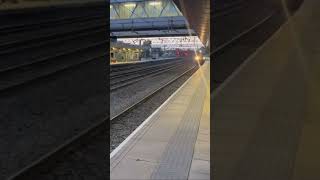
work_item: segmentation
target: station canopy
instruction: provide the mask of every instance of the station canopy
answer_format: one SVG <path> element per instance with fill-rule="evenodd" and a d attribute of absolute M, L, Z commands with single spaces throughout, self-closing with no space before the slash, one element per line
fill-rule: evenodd
<path fill-rule="evenodd" d="M 125 38 L 136 37 L 158 37 L 181 36 L 192 36 L 196 35 L 195 31 L 189 28 L 188 22 L 179 9 L 172 0 L 111 0 L 110 9 L 110 36 L 113 37 Z"/>

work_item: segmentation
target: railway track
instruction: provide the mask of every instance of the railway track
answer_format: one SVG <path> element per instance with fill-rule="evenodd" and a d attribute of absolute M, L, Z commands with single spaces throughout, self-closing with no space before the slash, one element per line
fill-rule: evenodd
<path fill-rule="evenodd" d="M 33 82 L 37 82 L 46 81 L 47 77 L 55 76 L 61 72 L 80 66 L 84 66 L 88 63 L 94 61 L 104 61 L 107 57 L 108 52 L 104 52 L 108 42 L 103 40 L 105 25 L 103 21 L 88 22 L 88 18 L 81 20 L 75 17 L 76 21 L 66 21 L 62 31 L 56 29 L 50 30 L 51 25 L 44 21 L 44 26 L 49 27 L 43 31 L 30 25 L 30 28 L 22 28 L 19 26 L 12 26 L 10 31 L 14 32 L 11 36 L 0 42 L 0 56 L 3 60 L 0 66 L 0 92 L 8 92 L 14 88 L 19 89 Z M 107 124 L 110 120 L 108 116 L 96 122 L 88 128 L 84 129 L 54 148 L 47 148 L 46 152 L 14 173 L 9 173 L 12 175 L 7 179 L 32 179 L 34 175 L 39 175 L 39 172 L 47 171 L 46 169 L 54 167 L 57 159 L 64 159 L 63 156 L 71 151 L 82 151 L 84 145 L 92 143 L 91 147 L 101 145 L 101 140 L 106 138 Z M 125 79 L 126 86 L 134 81 L 142 79 L 140 75 L 142 73 L 152 76 L 165 71 L 165 65 L 170 68 L 178 67 L 176 62 L 170 65 L 166 64 L 153 63 L 155 64 L 150 64 L 146 70 L 136 67 L 135 72 L 130 72 L 124 68 L 113 68 L 114 78 L 119 84 L 124 83 L 123 76 L 119 75 L 119 71 L 125 70 L 127 75 L 130 74 L 131 79 Z M 26 36 L 26 38 L 20 39 L 15 35 Z M 92 139 L 100 139 L 96 143 Z M 74 159 L 69 159 L 71 164 Z M 13 27 L 19 28 L 16 31 Z M 106 141 L 102 142 L 104 146 Z M 37 37 L 32 35 L 38 34 Z M 106 168 L 101 170 L 102 173 Z M 121 79 L 121 83 L 117 80 Z"/>
<path fill-rule="evenodd" d="M 68 20 L 64 22 L 54 21 L 54 24 L 63 24 L 63 28 L 53 28 L 51 22 L 43 22 L 46 28 L 38 29 L 33 23 L 30 27 L 12 26 L 1 29 L 3 33 L 0 32 L 0 36 L 3 36 L 4 32 L 12 32 L 11 36 L 6 36 L 0 43 L 0 56 L 3 60 L 0 66 L 0 92 L 8 92 L 14 89 L 21 89 L 33 82 L 43 82 L 47 80 L 47 77 L 53 77 L 66 70 L 75 69 L 79 66 L 84 66 L 88 63 L 94 61 L 103 61 L 107 56 L 108 52 L 104 52 L 108 42 L 101 40 L 104 35 L 105 25 L 103 21 L 88 22 L 88 17 L 82 20 L 75 18 L 75 20 Z M 36 158 L 14 171 L 10 171 L 8 179 L 34 179 L 35 175 L 47 174 L 49 169 L 54 169 L 58 159 L 66 159 L 66 154 L 76 154 L 84 150 L 89 143 L 91 147 L 102 145 L 106 147 L 107 124 L 111 119 L 107 116 L 101 119 L 74 134 L 55 147 L 48 147 L 46 151 Z M 143 72 L 141 68 L 134 70 L 137 72 L 128 72 L 128 68 L 126 73 L 133 77 L 130 82 L 137 78 L 136 74 L 145 73 L 151 76 L 165 71 L 164 65 L 154 63 L 154 65 L 150 65 L 148 71 Z M 113 77 L 118 80 L 124 78 L 119 75 Z M 171 64 L 171 66 L 166 67 L 175 68 L 178 64 Z M 74 163 L 72 158 L 65 163 Z M 21 40 L 19 36 L 25 36 Z M 125 83 L 129 83 L 128 78 Z M 108 168 L 103 168 L 102 172 Z M 171 81 L 168 85 L 175 82 Z M 131 111 L 128 108 L 126 112 Z M 159 67 L 162 67 L 160 72 Z"/>
<path fill-rule="evenodd" d="M 12 53 L 13 51 L 9 49 L 14 49 L 15 51 L 23 49 L 27 47 L 40 47 L 42 46 L 41 42 L 49 43 L 54 39 L 59 39 L 77 35 L 78 34 L 84 34 L 91 31 L 105 29 L 106 23 L 102 20 L 96 20 L 94 21 L 86 22 L 82 22 L 82 24 L 77 24 L 73 25 L 69 24 L 69 26 L 63 26 L 55 28 L 56 31 L 52 31 L 52 28 L 37 30 L 39 31 L 33 31 L 15 34 L 9 34 L 2 38 L 0 42 L 0 53 L 3 54 L 8 53 Z M 39 45 L 39 41 L 40 43 L 41 45 Z"/>
<path fill-rule="evenodd" d="M 134 68 L 134 67 L 130 68 L 130 70 L 117 71 L 116 73 L 111 73 L 110 76 L 110 90 L 113 91 L 128 86 L 132 84 L 150 77 L 151 76 L 155 76 L 180 67 L 183 65 L 184 61 L 182 60 L 169 60 L 169 62 L 166 61 L 158 64 L 153 65 L 153 64 L 146 65 L 145 67 L 138 67 Z"/>
<path fill-rule="evenodd" d="M 245 5 L 245 0 L 237 0 L 239 1 L 230 2 L 223 6 L 219 5 L 221 6 L 215 6 L 215 4 L 211 5 L 214 7 L 220 7 L 218 8 L 214 8 L 213 11 L 214 13 L 213 18 L 217 18 L 225 16 L 230 14 L 234 12 L 235 11 L 242 9 Z"/>
<path fill-rule="evenodd" d="M 85 16 L 71 17 L 64 18 L 66 17 L 61 18 L 43 21 L 37 22 L 33 22 L 22 24 L 17 24 L 0 26 L 0 34 L 19 33 L 17 32 L 28 31 L 40 30 L 44 28 L 53 28 L 56 26 L 68 25 L 81 22 L 88 21 L 88 22 L 91 21 L 99 19 L 104 19 L 105 17 L 105 15 L 101 14 L 102 15 L 88 16 L 90 17 Z"/>
<path fill-rule="evenodd" d="M 18 132 L 9 131 L 7 134 L 1 125 L 1 131 L 8 135 L 10 141 L 17 139 L 18 143 L 37 134 L 38 143 L 41 147 L 36 146 L 31 149 L 27 143 L 35 144 L 26 140 L 26 146 L 20 148 L 26 153 L 19 156 L 20 150 L 12 151 L 16 145 L 11 143 L 6 147 L 1 147 L 1 157 L 7 156 L 7 159 L 1 159 L 2 162 L 7 162 L 9 166 L 4 166 L 0 163 L 2 171 L 0 175 L 0 179 L 7 179 L 11 175 L 17 174 L 27 168 L 38 163 L 39 157 L 44 157 L 43 154 L 52 153 L 53 145 L 67 143 L 72 140 L 67 138 L 75 135 L 76 137 L 81 136 L 78 132 L 88 127 L 84 125 L 75 128 L 63 127 L 64 131 L 69 128 L 69 134 L 59 135 L 55 134 L 59 129 L 54 129 L 59 125 L 59 121 L 52 116 L 48 117 L 40 111 L 46 110 L 47 115 L 61 111 L 56 107 L 59 103 L 63 105 L 69 104 L 69 108 L 80 108 L 74 106 L 75 101 L 68 91 L 74 91 L 80 100 L 78 101 L 85 101 L 87 97 L 93 93 L 90 88 L 85 87 L 82 93 L 75 92 L 76 87 L 69 86 L 70 81 L 70 77 L 60 77 L 67 74 L 74 76 L 76 82 L 80 77 L 78 71 L 93 72 L 85 67 L 91 68 L 108 57 L 108 53 L 105 49 L 109 43 L 105 37 L 105 29 L 107 26 L 106 17 L 103 9 L 89 6 L 83 8 L 84 14 L 79 16 L 79 9 L 71 7 L 67 7 L 63 10 L 56 8 L 52 9 L 52 14 L 46 11 L 42 12 L 47 19 L 40 16 L 32 11 L 24 12 L 1 12 L 0 39 L 0 104 L 1 108 L 0 113 L 8 114 L 5 120 L 16 121 Z M 32 99 L 27 104 L 29 111 L 26 117 L 11 116 L 12 113 L 21 113 L 21 109 L 14 109 L 19 107 L 10 102 L 22 104 L 29 100 Z M 42 138 L 39 131 L 48 131 L 48 137 L 56 135 L 54 140 L 58 142 L 44 143 L 47 138 Z M 48 95 L 58 96 L 54 98 L 46 97 L 43 101 L 49 100 L 43 109 L 41 106 L 42 102 L 38 97 Z M 54 86 L 57 84 L 67 86 L 66 92 L 61 92 L 61 88 Z M 53 124 L 51 120 L 57 120 L 56 126 L 49 127 L 48 124 Z M 42 94 L 32 94 L 33 98 L 30 97 L 30 91 L 39 92 Z M 52 88 L 52 92 L 47 92 L 49 84 Z M 10 159 L 9 154 L 20 161 Z M 72 125 L 74 120 L 70 118 L 70 126 Z M 92 124 L 92 127 L 99 121 L 95 120 Z M 25 136 L 18 139 L 18 134 Z M 95 12 L 95 8 L 103 10 Z M 78 124 L 87 124 L 79 121 Z M 67 14 L 66 18 L 60 18 Z M 79 86 L 75 82 L 74 86 Z M 1 120 L 5 116 L 0 116 Z M 31 132 L 30 129 L 36 129 Z M 49 144 L 44 146 L 41 144 Z M 26 155 L 31 157 L 26 158 Z"/>
<path fill-rule="evenodd" d="M 194 70 L 197 66 L 194 66 L 163 86 L 152 92 L 142 99 L 115 116 L 111 117 L 107 116 L 89 127 L 81 131 L 75 135 L 49 151 L 36 160 L 29 164 L 12 175 L 9 179 L 31 179 L 42 174 L 46 174 L 50 173 L 50 170 L 54 171 L 58 161 L 62 162 L 64 158 L 71 163 L 77 158 L 81 159 L 83 157 L 79 156 L 73 158 L 72 154 L 77 154 L 91 144 L 90 146 L 93 147 L 98 145 L 101 146 L 106 147 L 106 143 L 107 125 L 110 121 L 114 122 L 119 118 L 138 107 L 144 102 L 153 97 L 163 89 L 172 84 L 180 78 Z M 13 63 L 8 61 L 7 63 L 0 67 L 0 73 L 3 78 L 0 82 L 5 82 L 12 77 L 9 84 L 1 85 L 0 91 L 7 91 L 12 87 L 22 86 L 33 81 L 41 81 L 42 78 L 46 76 L 51 76 L 66 69 L 69 69 L 80 64 L 84 64 L 90 61 L 97 60 L 104 60 L 107 54 L 100 54 L 100 56 L 93 57 L 92 55 L 101 52 L 107 42 L 100 42 L 98 43 L 89 43 L 86 47 L 70 48 L 67 53 L 67 50 L 58 55 L 54 53 L 47 57 L 33 58 L 29 57 L 34 60 L 25 64 L 21 64 L 21 62 L 16 61 Z M 15 49 L 8 44 L 3 44 L 2 49 L 0 51 L 0 56 L 16 54 L 20 53 L 41 47 L 49 48 L 62 42 L 72 40 L 72 41 L 81 37 L 91 36 L 91 34 L 102 33 L 102 31 L 93 31 L 96 26 L 92 25 L 88 32 L 86 32 L 85 26 L 80 26 L 84 28 L 81 31 L 77 27 L 68 32 L 47 34 L 38 39 L 32 38 L 17 42 L 12 41 L 12 44 L 16 43 L 16 45 L 20 42 L 19 48 Z M 132 72 L 122 69 L 132 76 L 132 79 L 123 80 L 123 76 L 119 75 L 117 78 L 116 74 L 117 70 L 110 70 L 115 74 L 114 79 L 123 81 L 120 84 L 133 82 L 142 71 Z M 245 34 L 234 40 L 230 44 L 225 46 L 216 52 L 217 54 L 224 51 L 245 36 Z M 150 75 L 157 72 L 155 68 L 149 70 Z M 80 53 L 83 58 L 80 62 L 78 59 Z M 15 77 L 16 72 L 24 72 Z M 82 153 L 85 157 L 90 151 Z M 71 160 L 65 157 L 67 156 L 71 156 Z M 103 24 L 98 28 L 103 28 Z M 70 59 L 69 63 L 65 64 L 69 59 Z M 75 33 L 77 28 L 79 31 Z M 14 32 L 21 32 L 19 31 L 13 31 Z M 25 45 L 29 42 L 28 46 Z M 32 29 L 30 25 L 30 30 Z"/>
<path fill-rule="evenodd" d="M 216 55 L 223 52 L 225 50 L 230 47 L 234 44 L 238 42 L 240 39 L 244 37 L 250 33 L 251 33 L 262 25 L 267 21 L 272 18 L 272 16 L 276 13 L 271 13 L 260 21 L 249 28 L 240 33 L 236 36 L 229 40 L 213 50 L 213 55 Z"/>
<path fill-rule="evenodd" d="M 213 64 L 214 69 L 211 74 L 213 81 L 211 92 L 213 91 L 227 80 L 245 60 L 252 53 L 266 40 L 286 21 L 286 17 L 282 7 L 278 7 L 270 6 L 272 8 L 267 15 L 249 27 L 223 43 L 214 48 L 212 53 L 215 58 Z M 302 0 L 294 1 L 288 0 L 288 4 L 289 8 L 295 6 L 297 10 L 301 4 Z M 293 8 L 291 13 L 295 13 L 294 12 Z"/>
<path fill-rule="evenodd" d="M 274 32 L 287 20 L 284 16 L 283 8 L 280 0 L 278 5 L 266 1 L 261 4 L 255 4 L 255 9 L 249 7 L 243 11 L 254 12 L 257 17 L 265 13 L 265 16 L 258 19 L 250 17 L 250 14 L 247 15 L 248 20 L 241 20 L 247 16 L 241 16 L 240 21 L 245 24 L 249 22 L 252 24 L 244 28 L 238 24 L 234 24 L 233 22 L 238 20 L 237 16 L 233 15 L 233 12 L 238 9 L 243 8 L 247 2 L 252 3 L 255 1 L 245 0 L 240 0 L 238 1 L 218 1 L 214 1 L 214 12 L 216 12 L 218 16 L 224 17 L 226 15 L 230 15 L 232 16 L 220 19 L 224 21 L 231 21 L 231 23 L 219 22 L 223 24 L 216 24 L 216 27 L 219 26 L 218 30 L 215 30 L 222 38 L 216 38 L 212 53 L 214 57 L 213 65 L 216 69 L 213 70 L 211 74 L 213 78 L 214 84 L 212 87 L 216 88 L 222 84 L 227 78 L 244 60 L 247 57 L 265 41 Z M 302 1 L 303 0 L 287 0 L 287 6 L 296 6 L 296 10 L 298 8 Z M 235 26 L 235 30 L 239 26 L 240 32 L 233 33 L 234 30 L 228 28 L 233 26 Z M 253 11 L 255 10 L 261 8 L 261 13 Z M 250 19 L 256 19 L 258 22 L 250 22 Z M 229 37 L 223 39 L 224 36 L 228 36 L 231 33 L 230 40 Z M 267 8 L 264 10 L 260 5 L 263 5 Z M 225 68 L 225 64 L 229 64 L 230 67 Z M 218 4 L 219 2 L 228 4 L 226 5 Z M 223 59 L 223 62 L 219 61 L 219 59 Z M 224 27 L 226 23 L 228 27 Z M 221 7 L 216 9 L 215 7 Z"/>
<path fill-rule="evenodd" d="M 133 109 L 135 108 L 142 103 L 151 98 L 163 89 L 175 82 L 186 74 L 190 72 L 199 66 L 196 64 L 193 65 L 193 66 L 176 77 L 170 81 L 168 82 L 164 85 L 151 92 L 142 99 L 133 104 L 120 112 L 117 114 L 113 116 L 112 116 L 110 120 L 113 121 L 119 118 L 129 112 Z"/>
<path fill-rule="evenodd" d="M 33 162 L 10 177 L 8 180 L 15 180 L 32 178 L 37 177 L 41 177 L 41 173 L 51 173 L 47 169 L 55 169 L 57 162 L 67 156 L 73 156 L 70 154 L 77 154 L 76 152 L 87 146 L 86 144 L 93 143 L 92 139 L 106 139 L 107 125 L 110 121 L 113 122 L 117 119 L 125 115 L 134 109 L 138 107 L 144 102 L 148 100 L 157 94 L 161 91 L 181 78 L 192 71 L 193 71 L 199 66 L 195 63 L 193 66 L 182 73 L 181 74 L 157 89 L 147 95 L 142 99 L 124 110 L 120 113 L 115 116 L 111 117 L 107 116 L 99 122 L 84 130 L 75 136 L 69 139 L 59 146 L 53 150 L 47 153 L 43 156 L 37 160 Z M 106 147 L 107 144 L 102 144 Z M 86 157 L 89 154 L 85 154 Z M 87 162 L 81 162 L 85 164 Z M 101 158 L 100 156 L 96 158 Z M 106 141 L 102 142 L 106 143 Z"/>
<path fill-rule="evenodd" d="M 215 48 L 214 49 L 212 53 L 214 57 L 216 57 L 213 63 L 214 68 L 216 63 L 215 60 L 216 60 L 223 55 L 227 53 L 228 53 L 229 50 L 238 45 L 241 44 L 241 41 L 252 38 L 250 35 L 254 34 L 255 32 L 263 27 L 264 29 L 264 24 L 265 24 L 271 21 L 271 20 L 277 13 L 274 11 L 269 14 L 255 24 L 253 25 L 249 28 L 241 32 L 237 35 L 236 36 Z M 225 80 L 234 70 L 239 64 L 237 64 L 236 67 L 230 68 L 226 74 L 224 71 L 223 75 L 219 75 L 219 77 L 214 77 L 212 78 L 214 83 L 213 88 L 212 90 L 211 88 L 211 92 L 222 84 Z M 218 68 L 222 68 L 222 65 L 221 67 Z"/>
<path fill-rule="evenodd" d="M 28 37 L 23 39 L 15 38 L 13 34 L 11 40 L 5 41 L 1 41 L 0 46 L 0 57 L 2 60 L 0 67 L 0 83 L 0 91 L 6 90 L 9 88 L 24 84 L 48 75 L 59 72 L 67 68 L 71 68 L 80 64 L 100 58 L 107 58 L 107 53 L 106 52 L 102 54 L 98 52 L 103 52 L 108 43 L 107 40 L 101 39 L 105 34 L 105 23 L 99 19 L 99 24 L 92 27 L 83 26 L 83 28 L 78 29 L 78 26 L 74 26 L 69 24 L 65 26 L 66 30 L 60 31 L 52 30 L 48 33 L 41 36 L 26 36 Z M 85 25 L 89 22 L 87 17 L 82 21 L 78 18 L 76 18 L 78 23 L 80 22 Z M 23 32 L 23 36 L 27 35 L 30 32 Z M 46 25 L 49 22 L 45 22 Z"/>
<path fill-rule="evenodd" d="M 125 71 L 129 70 L 133 68 L 142 68 L 146 66 L 148 66 L 160 64 L 164 62 L 168 62 L 166 61 L 171 60 L 173 59 L 167 59 L 169 60 L 157 61 L 153 61 L 155 60 L 150 61 L 146 61 L 142 63 L 122 64 L 114 64 L 110 65 L 110 74 L 113 75 L 111 74 L 116 74 L 118 72 Z"/>

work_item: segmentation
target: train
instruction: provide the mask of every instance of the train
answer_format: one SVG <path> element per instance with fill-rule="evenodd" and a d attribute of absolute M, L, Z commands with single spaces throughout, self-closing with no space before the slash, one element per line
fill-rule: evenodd
<path fill-rule="evenodd" d="M 200 65 L 203 65 L 205 61 L 205 60 L 202 53 L 200 52 L 196 52 L 194 58 Z"/>
<path fill-rule="evenodd" d="M 176 56 L 179 57 L 189 57 L 194 55 L 195 54 L 194 51 L 190 50 L 186 50 L 176 49 L 175 52 Z"/>
<path fill-rule="evenodd" d="M 191 57 L 201 65 L 203 64 L 205 60 L 204 61 L 203 53 L 200 51 L 196 51 L 196 52 L 193 50 L 186 50 L 176 49 L 176 56 L 179 57 Z"/>

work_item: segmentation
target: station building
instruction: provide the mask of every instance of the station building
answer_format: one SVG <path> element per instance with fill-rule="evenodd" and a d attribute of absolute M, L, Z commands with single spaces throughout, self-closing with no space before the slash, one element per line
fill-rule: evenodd
<path fill-rule="evenodd" d="M 111 42 L 110 45 L 110 63 L 123 63 L 136 61 L 140 61 L 142 52 L 143 52 L 143 48 L 140 46 L 126 43 L 120 42 Z"/>

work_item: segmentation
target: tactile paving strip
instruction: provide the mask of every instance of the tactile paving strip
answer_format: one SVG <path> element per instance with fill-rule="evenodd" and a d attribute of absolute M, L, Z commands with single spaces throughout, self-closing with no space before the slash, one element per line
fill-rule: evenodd
<path fill-rule="evenodd" d="M 187 180 L 193 156 L 194 148 L 198 132 L 199 125 L 203 107 L 203 103 L 205 96 L 205 88 L 198 88 L 196 92 L 193 96 L 191 101 L 187 108 L 188 110 L 184 115 L 183 119 L 180 124 L 176 132 L 170 140 L 163 155 L 161 156 L 160 164 L 156 167 L 151 176 L 151 179 L 156 180 L 164 179 L 169 180 L 178 180 L 180 179 Z M 196 80 L 201 80 L 200 78 Z"/>

